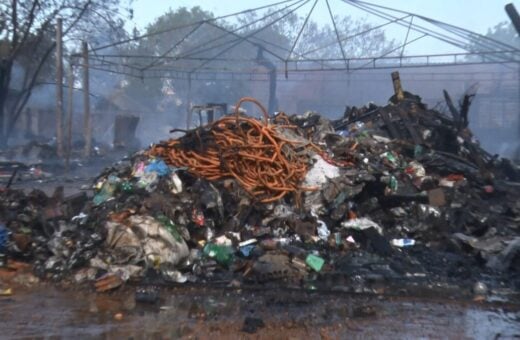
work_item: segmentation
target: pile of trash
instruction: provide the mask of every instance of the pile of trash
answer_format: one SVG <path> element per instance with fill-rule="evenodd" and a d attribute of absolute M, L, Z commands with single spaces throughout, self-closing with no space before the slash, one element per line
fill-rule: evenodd
<path fill-rule="evenodd" d="M 19 191 L 7 190 L 0 195 L 0 246 L 10 257 L 31 261 L 40 276 L 57 279 L 72 278 L 77 282 L 95 281 L 97 291 L 111 290 L 127 281 L 184 283 L 193 282 L 233 285 L 272 283 L 292 287 L 322 288 L 339 287 L 351 291 L 373 291 L 374 284 L 398 282 L 444 282 L 464 285 L 481 280 L 491 285 L 496 278 L 505 279 L 510 287 L 520 287 L 520 182 L 520 172 L 513 162 L 490 155 L 482 150 L 467 127 L 467 112 L 452 111 L 453 117 L 428 109 L 417 96 L 407 94 L 383 107 L 348 108 L 343 119 L 332 121 L 316 113 L 289 116 L 282 113 L 262 121 L 238 114 L 224 117 L 212 124 L 189 131 L 181 138 L 159 143 L 109 167 L 94 180 L 94 197 L 81 195 L 65 198 L 58 192 L 51 198 L 38 191 L 26 195 Z"/>

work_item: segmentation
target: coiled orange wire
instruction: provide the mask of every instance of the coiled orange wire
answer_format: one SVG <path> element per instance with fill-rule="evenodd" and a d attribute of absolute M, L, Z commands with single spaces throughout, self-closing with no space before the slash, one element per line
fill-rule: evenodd
<path fill-rule="evenodd" d="M 288 124 L 279 124 L 273 125 L 269 124 L 267 111 L 256 99 L 249 97 L 244 97 L 237 102 L 234 116 L 225 116 L 211 124 L 208 128 L 210 139 L 206 138 L 204 143 L 200 141 L 199 149 L 183 145 L 183 137 L 179 139 L 171 139 L 164 143 L 152 146 L 148 153 L 149 155 L 163 158 L 167 164 L 177 167 L 188 167 L 188 171 L 196 176 L 205 178 L 211 181 L 227 178 L 234 178 L 245 191 L 262 203 L 273 202 L 280 199 L 289 193 L 313 190 L 318 188 L 307 188 L 301 186 L 310 165 L 310 150 L 315 153 L 324 154 L 321 149 L 310 142 L 305 142 L 289 140 L 277 132 L 277 128 L 296 128 Z M 256 119 L 239 115 L 240 105 L 245 102 L 252 102 L 260 108 L 264 116 L 264 123 Z M 200 139 L 200 131 L 194 131 Z M 327 156 L 323 155 L 326 160 L 331 161 Z"/>

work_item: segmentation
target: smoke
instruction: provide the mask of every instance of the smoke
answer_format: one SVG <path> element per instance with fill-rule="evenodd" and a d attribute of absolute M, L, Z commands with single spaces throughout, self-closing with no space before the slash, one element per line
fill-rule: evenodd
<path fill-rule="evenodd" d="M 401 69 L 400 73 L 404 89 L 420 96 L 429 107 L 441 108 L 445 106 L 442 91 L 447 90 L 456 103 L 472 85 L 478 82 L 478 91 L 469 113 L 470 126 L 475 136 L 487 151 L 507 157 L 515 157 L 519 146 L 520 116 L 518 71 L 512 70 L 510 65 L 472 65 Z M 393 94 L 393 89 L 390 75 L 391 69 L 349 72 L 344 71 L 328 72 L 289 73 L 287 80 L 282 74 L 278 74 L 277 93 L 277 110 L 291 114 L 295 113 L 302 114 L 307 111 L 316 111 L 330 118 L 338 118 L 342 116 L 346 106 L 361 106 L 371 102 L 384 106 Z M 264 70 L 247 80 L 192 81 L 193 92 L 191 98 L 192 104 L 219 103 L 226 103 L 231 107 L 241 96 L 251 96 L 257 98 L 267 106 L 269 91 L 268 75 Z M 143 117 L 140 133 L 140 137 L 147 143 L 157 141 L 158 131 L 161 138 L 166 137 L 163 127 L 185 128 L 187 92 L 179 86 L 177 93 L 181 105 L 171 105 L 168 114 Z M 246 105 L 245 109 L 251 114 L 259 116 L 259 112 L 254 106 Z M 150 134 L 146 131 L 155 131 Z"/>
<path fill-rule="evenodd" d="M 132 92 L 127 91 L 124 77 L 100 71 L 91 71 L 91 101 L 95 139 L 108 144 L 112 144 L 114 119 L 117 114 L 139 115 L 140 119 L 136 134 L 143 146 L 170 137 L 169 130 L 176 128 L 185 128 L 189 98 L 191 104 L 226 103 L 229 108 L 244 95 L 257 98 L 267 106 L 269 94 L 269 78 L 265 69 L 259 67 L 257 74 L 238 77 L 211 77 L 192 80 L 190 95 L 186 79 L 170 79 L 164 82 L 167 86 L 156 92 L 145 91 L 146 86 L 152 86 L 147 79 L 137 84 Z M 473 84 L 478 83 L 478 91 L 469 112 L 470 128 L 486 150 L 508 157 L 518 157 L 520 124 L 519 85 L 517 66 L 493 64 L 418 68 L 405 68 L 400 70 L 402 84 L 404 89 L 420 96 L 429 107 L 444 108 L 443 90 L 447 90 L 456 103 Z M 361 106 L 371 102 L 381 105 L 386 104 L 393 92 L 390 74 L 393 69 L 347 71 L 326 71 L 301 73 L 289 72 L 287 80 L 280 71 L 277 78 L 277 111 L 302 114 L 307 111 L 316 111 L 332 119 L 341 117 L 347 106 Z M 35 88 L 28 106 L 34 109 L 51 110 L 55 109 L 55 86 L 49 85 Z M 81 139 L 82 117 L 82 91 L 74 91 L 75 138 Z M 244 105 L 249 114 L 259 116 L 260 112 L 252 105 Z M 51 118 L 47 131 L 52 135 L 55 123 Z M 102 102 L 112 103 L 103 109 Z M 117 93 L 123 93 L 118 100 Z"/>

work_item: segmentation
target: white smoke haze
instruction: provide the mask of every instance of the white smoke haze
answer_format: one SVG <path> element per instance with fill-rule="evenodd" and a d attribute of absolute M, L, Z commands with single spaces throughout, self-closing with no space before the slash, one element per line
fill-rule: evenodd
<path fill-rule="evenodd" d="M 406 91 L 419 95 L 429 108 L 445 107 L 442 91 L 446 89 L 456 104 L 471 86 L 478 84 L 477 94 L 471 106 L 469 117 L 471 130 L 487 151 L 507 157 L 516 157 L 519 144 L 519 109 L 518 66 L 511 64 L 491 64 L 419 68 L 408 68 L 399 70 L 403 87 Z M 286 80 L 283 74 L 278 74 L 277 89 L 277 111 L 283 111 L 289 114 L 302 114 L 306 111 L 315 111 L 332 119 L 341 118 L 347 106 L 362 106 L 370 102 L 380 105 L 385 105 L 393 92 L 390 74 L 392 69 L 375 70 L 311 72 L 304 73 L 290 72 Z M 186 125 L 187 100 L 186 91 L 176 89 L 176 84 L 185 84 L 183 80 L 168 80 L 175 90 L 158 93 L 154 101 L 144 97 L 117 95 L 121 90 L 121 78 L 105 72 L 95 71 L 91 73 L 91 109 L 94 121 L 94 139 L 111 145 L 113 138 L 113 123 L 116 114 L 138 115 L 140 119 L 136 134 L 143 146 L 171 137 L 169 130 L 176 128 L 184 129 Z M 213 81 L 201 91 L 191 95 L 192 105 L 211 103 L 227 103 L 229 109 L 242 96 L 257 97 L 267 108 L 269 85 L 267 74 L 259 73 L 254 79 L 246 82 L 242 90 L 222 95 L 235 81 Z M 55 107 L 55 88 L 49 84 L 36 88 L 27 106 L 33 110 L 53 111 Z M 81 139 L 83 112 L 82 93 L 78 89 L 74 94 L 74 132 L 77 139 Z M 52 138 L 55 123 L 50 119 L 47 127 L 40 128 L 44 135 Z M 244 105 L 248 113 L 259 117 L 259 112 L 253 105 Z M 200 80 L 203 85 L 208 85 L 207 81 Z"/>

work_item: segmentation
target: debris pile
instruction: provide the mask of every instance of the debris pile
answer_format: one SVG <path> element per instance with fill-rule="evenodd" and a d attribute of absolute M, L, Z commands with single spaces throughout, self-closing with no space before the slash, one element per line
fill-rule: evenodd
<path fill-rule="evenodd" d="M 0 232 L 9 230 L 9 236 L 0 239 L 9 256 L 33 261 L 35 270 L 41 276 L 54 278 L 73 277 L 77 282 L 94 281 L 97 291 L 111 290 L 127 280 L 177 282 L 209 282 L 236 286 L 259 283 L 313 288 L 334 287 L 354 291 L 373 291 L 379 283 L 434 282 L 453 283 L 471 288 L 476 280 L 505 280 L 511 288 L 520 285 L 520 200 L 520 173 L 513 163 L 487 154 L 473 137 L 465 124 L 426 107 L 418 97 L 406 93 L 383 107 L 348 108 L 343 119 L 331 121 L 315 113 L 289 116 L 281 113 L 263 121 L 238 114 L 224 117 L 210 125 L 187 131 L 183 137 L 159 143 L 113 165 L 95 179 L 94 197 L 45 197 L 37 191 L 27 195 L 9 189 L 0 195 Z"/>
<path fill-rule="evenodd" d="M 210 125 L 206 128 L 196 129 L 180 139 L 173 139 L 163 144 L 159 144 L 152 147 L 148 155 L 165 159 L 169 165 L 177 167 L 186 167 L 191 174 L 211 181 L 215 181 L 229 178 L 235 179 L 248 194 L 263 203 L 274 202 L 282 198 L 289 192 L 294 192 L 304 189 L 300 185 L 304 178 L 308 168 L 309 151 L 319 149 L 317 146 L 287 130 L 295 126 L 280 124 L 272 125 L 268 124 L 268 115 L 264 108 L 254 98 L 242 98 L 236 106 L 236 116 L 227 116 Z M 264 115 L 265 122 L 263 124 L 256 119 L 239 115 L 240 104 L 245 101 L 250 101 L 259 105 Z"/>

